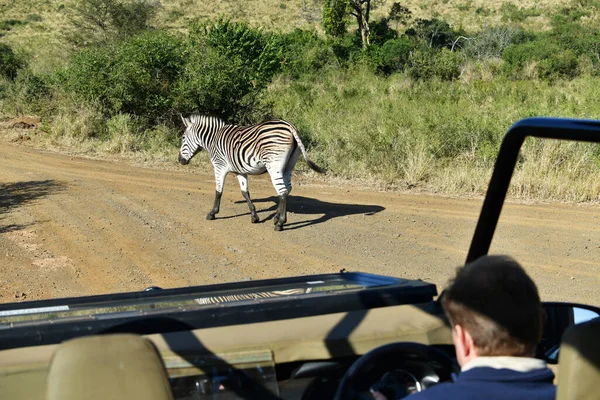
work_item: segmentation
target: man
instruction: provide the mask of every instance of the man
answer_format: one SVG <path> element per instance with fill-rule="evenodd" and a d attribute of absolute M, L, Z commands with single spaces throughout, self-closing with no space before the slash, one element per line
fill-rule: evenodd
<path fill-rule="evenodd" d="M 422 392 L 409 396 L 409 400 L 430 399 L 508 399 L 549 400 L 555 398 L 556 389 L 553 383 L 554 375 L 542 360 L 534 358 L 536 346 L 541 339 L 543 323 L 541 303 L 535 284 L 515 260 L 505 256 L 485 256 L 458 269 L 456 277 L 442 296 L 441 302 L 452 328 L 452 334 L 458 363 L 461 367 L 461 374 L 451 383 L 438 384 Z M 379 393 L 374 393 L 375 399 L 386 399 Z"/>

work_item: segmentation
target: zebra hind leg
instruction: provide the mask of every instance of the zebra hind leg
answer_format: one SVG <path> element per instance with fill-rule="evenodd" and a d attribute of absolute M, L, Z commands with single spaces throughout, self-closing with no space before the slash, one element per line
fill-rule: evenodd
<path fill-rule="evenodd" d="M 256 212 L 256 209 L 252 202 L 248 191 L 242 191 L 242 194 L 246 201 L 248 205 L 251 215 L 251 223 L 255 223 L 259 222 L 259 218 Z"/>
<path fill-rule="evenodd" d="M 215 219 L 215 215 L 219 212 L 220 208 L 220 202 L 222 194 L 222 192 L 216 191 L 214 205 L 212 210 L 208 213 L 206 218 L 207 220 L 211 220 Z"/>
<path fill-rule="evenodd" d="M 283 231 L 283 226 L 287 221 L 287 202 L 288 194 L 287 192 L 277 197 L 279 198 L 279 203 L 274 217 L 275 231 Z"/>
<path fill-rule="evenodd" d="M 248 205 L 251 215 L 251 223 L 255 223 L 259 222 L 259 218 L 256 213 L 256 209 L 251 200 L 248 189 L 248 185 L 247 176 L 244 174 L 237 174 L 237 176 L 240 187 L 242 194 Z"/>

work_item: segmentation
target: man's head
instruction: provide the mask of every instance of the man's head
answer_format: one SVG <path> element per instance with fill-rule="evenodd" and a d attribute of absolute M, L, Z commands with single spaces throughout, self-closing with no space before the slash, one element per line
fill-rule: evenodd
<path fill-rule="evenodd" d="M 479 356 L 519 356 L 526 357 L 533 356 L 542 333 L 542 308 L 537 288 L 531 279 L 514 259 L 504 256 L 485 256 L 458 269 L 456 276 L 442 296 L 442 304 L 453 328 L 453 335 L 458 361 L 461 366 Z"/>

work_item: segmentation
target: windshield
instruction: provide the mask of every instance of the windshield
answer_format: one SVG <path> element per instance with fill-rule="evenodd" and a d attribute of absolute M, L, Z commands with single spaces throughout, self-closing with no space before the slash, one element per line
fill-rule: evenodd
<path fill-rule="evenodd" d="M 305 283 L 283 288 L 250 288 L 256 280 L 357 271 L 393 278 L 372 285 L 402 285 L 422 279 L 442 289 L 466 256 L 503 133 L 518 119 L 534 115 L 599 119 L 598 6 L 592 2 L 446 1 L 276 1 L 74 0 L 61 3 L 33 0 L 0 4 L 0 302 L 8 303 L 138 292 L 150 287 L 169 289 L 243 282 L 249 289 L 194 294 L 167 300 L 137 301 L 119 307 L 94 304 L 76 312 L 63 302 L 31 312 L 0 311 L 0 324 L 118 312 L 138 312 L 240 301 L 266 293 L 295 296 L 368 290 L 371 284 L 344 282 Z M 546 299 L 581 302 L 600 306 L 598 254 L 600 234 L 596 209 L 600 196 L 600 146 L 531 140 L 522 151 L 505 211 L 508 222 L 491 252 L 509 253 L 523 263 Z"/>

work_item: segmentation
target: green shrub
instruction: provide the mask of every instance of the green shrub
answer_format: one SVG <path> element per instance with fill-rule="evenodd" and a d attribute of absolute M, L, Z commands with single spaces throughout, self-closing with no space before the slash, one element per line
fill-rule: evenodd
<path fill-rule="evenodd" d="M 19 59 L 10 46 L 6 44 L 0 43 L 0 75 L 7 78 L 12 79 L 16 77 L 18 71 L 23 65 L 22 61 Z"/>
<path fill-rule="evenodd" d="M 386 18 L 370 22 L 369 26 L 370 30 L 370 34 L 369 38 L 371 45 L 377 45 L 381 46 L 386 42 L 390 40 L 398 38 L 398 33 L 388 25 L 388 21 Z M 356 33 L 360 36 L 360 32 Z"/>
<path fill-rule="evenodd" d="M 290 76 L 296 78 L 304 74 L 309 74 L 317 72 L 328 66 L 337 65 L 336 57 L 332 48 L 313 31 L 306 31 L 297 29 L 287 34 L 282 34 L 277 37 L 279 45 L 282 49 L 281 60 L 281 71 Z"/>
<path fill-rule="evenodd" d="M 226 55 L 209 46 L 196 45 L 190 51 L 184 68 L 178 81 L 176 91 L 177 103 L 177 109 L 183 112 L 193 112 L 210 113 L 239 123 L 253 120 L 253 113 L 257 107 L 260 88 L 254 85 L 247 77 L 250 73 L 248 65 L 238 56 L 232 55 Z"/>
<path fill-rule="evenodd" d="M 76 0 L 69 10 L 68 16 L 72 27 L 65 35 L 66 39 L 77 47 L 109 42 L 116 39 L 121 39 L 135 35 L 151 27 L 150 23 L 157 11 L 160 3 L 152 0 Z"/>
<path fill-rule="evenodd" d="M 571 79 L 578 75 L 578 67 L 579 65 L 577 55 L 571 50 L 566 50 L 561 52 L 555 53 L 540 62 L 538 66 L 538 69 L 540 77 L 548 79 L 564 78 Z"/>
<path fill-rule="evenodd" d="M 406 35 L 418 41 L 423 47 L 434 48 L 450 47 L 458 35 L 460 34 L 452 29 L 447 22 L 436 18 L 430 20 L 418 19 L 415 22 L 413 26 L 406 31 Z"/>
<path fill-rule="evenodd" d="M 533 62 L 537 63 L 536 70 L 540 78 L 552 80 L 558 78 L 572 78 L 578 75 L 579 65 L 578 56 L 574 51 L 569 49 L 563 50 L 559 44 L 545 38 L 521 44 L 510 46 L 505 50 L 502 57 L 506 63 L 504 67 L 505 72 L 510 76 L 514 78 L 523 78 L 523 71 L 526 66 Z"/>
<path fill-rule="evenodd" d="M 274 35 L 265 33 L 260 29 L 252 28 L 245 23 L 233 22 L 221 19 L 214 23 L 209 23 L 205 25 L 192 25 L 190 36 L 192 41 L 203 40 L 208 45 L 218 50 L 219 53 L 229 57 L 235 58 L 241 62 L 244 67 L 243 72 L 249 81 L 253 81 L 253 85 L 265 86 L 279 70 L 282 58 L 282 49 Z"/>
<path fill-rule="evenodd" d="M 421 50 L 416 49 L 409 58 L 407 70 L 411 78 L 425 80 L 425 79 L 438 78 L 444 80 L 452 80 L 460 76 L 460 64 L 458 54 L 447 49 L 435 50 L 431 49 Z"/>
<path fill-rule="evenodd" d="M 390 40 L 384 43 L 384 44 L 381 48 L 381 61 L 379 70 L 385 74 L 390 74 L 398 71 L 402 71 L 409 59 L 411 51 L 414 49 L 414 43 L 406 37 L 401 37 L 401 38 Z"/>
<path fill-rule="evenodd" d="M 162 31 L 148 32 L 125 41 L 107 46 L 99 46 L 86 49 L 75 54 L 69 67 L 60 74 L 66 89 L 75 93 L 88 102 L 98 101 L 109 115 L 114 115 L 119 113 L 130 114 L 140 117 L 147 121 L 157 121 L 167 117 L 173 107 L 172 89 L 175 85 L 183 67 L 186 56 L 186 48 L 183 41 L 172 35 Z"/>
<path fill-rule="evenodd" d="M 512 3 L 503 3 L 499 10 L 502 14 L 502 21 L 519 22 L 525 21 L 528 17 L 535 17 L 541 15 L 541 11 L 537 7 L 529 8 L 525 8 L 519 7 Z"/>
<path fill-rule="evenodd" d="M 14 19 L 7 19 L 9 20 L 4 20 L 0 21 L 0 30 L 8 31 L 12 30 L 13 27 L 27 24 L 27 21 L 23 21 Z"/>

